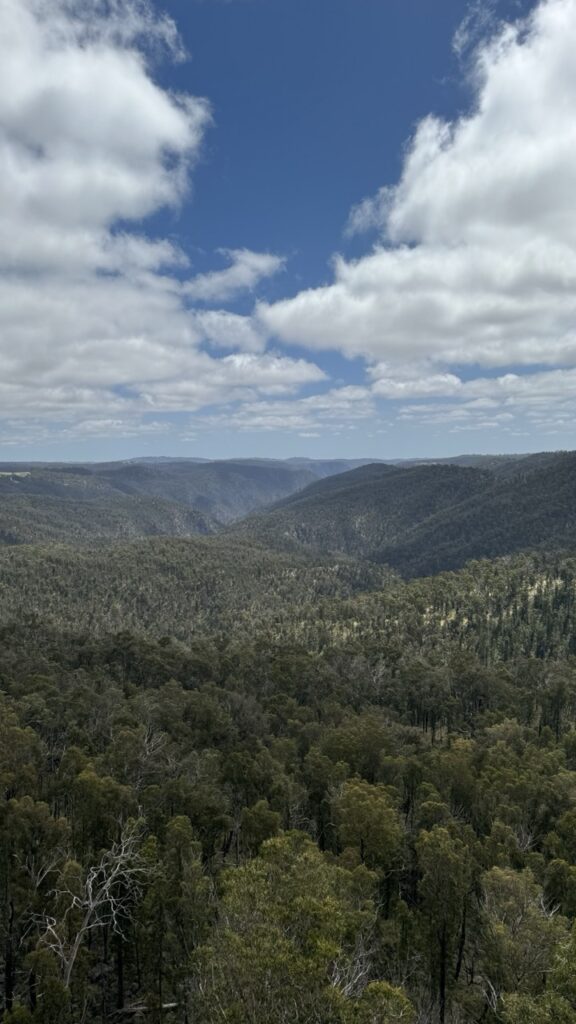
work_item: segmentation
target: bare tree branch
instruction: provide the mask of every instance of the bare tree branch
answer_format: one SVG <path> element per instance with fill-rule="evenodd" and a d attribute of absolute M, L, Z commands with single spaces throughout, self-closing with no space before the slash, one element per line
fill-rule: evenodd
<path fill-rule="evenodd" d="M 68 881 L 50 893 L 63 909 L 59 917 L 45 916 L 42 920 L 43 933 L 40 939 L 45 947 L 51 950 L 60 962 L 65 988 L 70 986 L 75 963 L 86 936 L 92 931 L 108 926 L 118 935 L 122 935 L 127 922 L 131 917 L 133 907 L 141 895 L 143 882 L 148 870 L 139 853 L 141 832 L 138 826 L 130 825 L 125 828 L 119 841 L 103 853 L 98 863 L 90 867 L 79 891 L 74 891 Z"/>

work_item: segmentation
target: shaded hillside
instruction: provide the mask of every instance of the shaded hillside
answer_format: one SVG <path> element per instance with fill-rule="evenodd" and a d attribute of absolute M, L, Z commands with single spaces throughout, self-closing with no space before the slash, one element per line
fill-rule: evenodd
<path fill-rule="evenodd" d="M 387 563 L 403 575 L 415 577 L 461 567 L 470 559 L 489 558 L 535 549 L 558 550 L 576 548 L 576 452 L 529 456 L 501 474 L 450 464 L 423 464 L 407 467 L 373 465 L 316 483 L 278 504 L 272 511 L 252 516 L 233 530 L 256 538 L 276 549 L 342 553 Z"/>
<path fill-rule="evenodd" d="M 542 467 L 502 481 L 496 480 L 485 491 L 436 514 L 407 530 L 403 539 L 382 548 L 379 557 L 409 576 L 427 575 L 444 569 L 459 568 L 470 559 L 494 557 L 537 548 L 547 550 L 576 548 L 576 453 L 566 453 L 542 460 Z"/>
<path fill-rule="evenodd" d="M 220 525 L 292 493 L 315 478 L 311 472 L 277 463 L 268 464 L 200 463 L 167 460 L 159 463 L 132 462 L 95 465 L 20 466 L 0 469 L 0 544 L 71 542 L 156 536 L 187 536 L 215 532 Z"/>
<path fill-rule="evenodd" d="M 359 464 L 355 462 L 298 460 L 245 460 L 212 462 L 204 460 L 163 458 L 96 464 L 0 464 L 0 543 L 40 542 L 54 540 L 83 540 L 151 535 L 187 536 L 193 533 L 213 532 L 218 523 L 230 523 L 292 494 L 317 479 Z"/>
<path fill-rule="evenodd" d="M 341 553 L 380 560 L 382 550 L 402 540 L 410 528 L 436 514 L 448 514 L 454 505 L 479 494 L 491 484 L 492 478 L 480 470 L 444 465 L 417 466 L 404 469 L 385 465 L 371 465 L 316 483 L 265 513 L 254 516 L 234 528 L 234 532 L 255 538 L 280 549 L 302 548 L 328 553 Z"/>
<path fill-rule="evenodd" d="M 315 500 L 323 501 L 328 498 L 336 498 L 345 502 L 350 500 L 353 495 L 360 495 L 360 488 L 368 486 L 381 487 L 387 479 L 398 476 L 399 468 L 386 463 L 369 463 L 351 470 L 346 470 L 336 475 L 331 475 L 307 486 L 304 490 L 296 493 L 277 503 L 278 508 L 285 508 L 296 505 L 308 505 Z"/>
<path fill-rule="evenodd" d="M 127 495 L 159 498 L 203 511 L 224 522 L 231 521 L 258 507 L 278 500 L 305 486 L 316 478 L 312 472 L 280 463 L 197 463 L 185 461 L 165 461 L 152 464 L 138 461 L 88 465 L 18 467 L 18 471 L 0 470 L 0 502 L 5 495 L 33 495 L 83 500 L 99 496 Z"/>
<path fill-rule="evenodd" d="M 0 545 L 28 544 L 53 542 L 64 543 L 100 541 L 155 536 L 187 537 L 196 534 L 211 534 L 216 532 L 219 524 L 206 513 L 157 498 L 136 497 L 120 495 L 105 495 L 85 500 L 29 494 L 25 495 L 4 495 L 0 500 Z"/>

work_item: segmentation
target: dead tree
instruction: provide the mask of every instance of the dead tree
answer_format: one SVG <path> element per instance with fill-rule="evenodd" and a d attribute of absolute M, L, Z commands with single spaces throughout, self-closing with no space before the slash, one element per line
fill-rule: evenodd
<path fill-rule="evenodd" d="M 141 834 L 137 827 L 131 825 L 125 828 L 119 841 L 103 853 L 98 863 L 88 868 L 84 881 L 76 892 L 70 882 L 64 880 L 51 894 L 63 909 L 58 918 L 49 916 L 43 917 L 41 943 L 55 954 L 60 964 L 64 986 L 70 987 L 75 964 L 83 944 L 90 933 L 109 926 L 117 935 L 122 936 L 127 921 L 131 919 L 132 910 L 142 891 L 142 886 L 147 869 L 139 853 Z"/>

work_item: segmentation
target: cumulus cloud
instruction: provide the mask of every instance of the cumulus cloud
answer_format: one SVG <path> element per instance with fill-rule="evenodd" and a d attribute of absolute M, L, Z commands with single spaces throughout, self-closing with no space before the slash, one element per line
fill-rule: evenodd
<path fill-rule="evenodd" d="M 291 394 L 304 384 L 321 382 L 325 378 L 322 371 L 304 360 L 296 360 L 268 353 L 258 356 L 248 353 L 234 353 L 215 361 L 204 354 L 196 355 L 194 370 L 179 381 L 155 382 L 146 387 L 142 395 L 150 408 L 174 411 L 197 410 L 209 405 L 230 403 L 235 400 L 251 400 L 260 395 L 282 395 Z"/>
<path fill-rule="evenodd" d="M 400 181 L 352 210 L 349 230 L 379 229 L 382 238 L 371 252 L 358 260 L 335 259 L 333 283 L 257 309 L 263 327 L 285 341 L 387 364 L 376 390 L 380 395 L 399 399 L 411 395 L 454 395 L 459 389 L 453 366 L 492 368 L 576 367 L 576 117 L 576 64 L 573 50 L 576 37 L 576 0 L 543 0 L 527 19 L 504 27 L 474 51 L 472 72 L 476 94 L 471 112 L 452 123 L 430 116 L 419 124 L 408 150 Z M 561 379 L 550 376 L 551 386 Z"/>
<path fill-rule="evenodd" d="M 275 275 L 285 267 L 285 260 L 275 255 L 267 253 L 259 253 L 246 249 L 224 249 L 219 252 L 228 259 L 230 264 L 227 268 L 198 275 L 186 285 L 186 292 L 192 299 L 206 303 L 225 302 L 246 291 L 253 291 L 261 281 Z"/>
<path fill-rule="evenodd" d="M 205 100 L 172 95 L 158 87 L 151 78 L 144 54 L 136 46 L 146 8 L 129 2 L 113 4 L 112 30 L 103 15 L 104 4 L 95 0 L 74 5 L 60 0 L 3 0 L 0 27 L 0 119 L 1 203 L 4 240 L 1 248 L 4 268 L 9 269 L 12 255 L 6 239 L 18 226 L 22 231 L 16 265 L 35 251 L 38 266 L 45 257 L 45 249 L 35 250 L 36 235 L 41 233 L 48 248 L 64 241 L 65 253 L 73 264 L 75 255 L 90 266 L 113 270 L 115 236 L 106 232 L 116 219 L 139 220 L 164 205 L 180 202 L 187 185 L 187 169 L 198 153 L 210 112 Z M 165 23 L 156 21 L 148 10 L 146 25 L 150 38 L 166 35 Z"/>
<path fill-rule="evenodd" d="M 348 233 L 377 231 L 378 243 L 360 260 L 335 259 L 333 283 L 272 304 L 259 302 L 253 317 L 219 308 L 284 270 L 281 256 L 247 249 L 220 250 L 226 266 L 194 277 L 186 254 L 175 242 L 146 234 L 146 219 L 166 207 L 176 208 L 190 196 L 191 175 L 213 117 L 207 100 L 174 93 L 158 84 L 154 63 L 162 56 L 181 60 L 184 51 L 173 22 L 145 0 L 0 0 L 0 417 L 0 439 L 43 437 L 49 423 L 84 437 L 164 430 L 163 414 L 211 409 L 209 422 L 245 430 L 292 430 L 302 434 L 350 429 L 375 417 L 379 401 L 396 401 L 403 423 L 445 424 L 450 429 L 515 429 L 519 419 L 543 429 L 560 429 L 576 412 L 576 61 L 576 0 L 541 0 L 530 16 L 513 25 L 496 25 L 496 3 L 475 7 L 454 42 L 474 85 L 471 111 L 454 122 L 424 117 L 409 144 L 400 180 L 357 204 L 349 215 Z M 271 339 L 315 351 L 335 350 L 368 364 L 368 384 L 299 397 L 300 389 L 324 384 L 325 376 L 313 361 L 267 351 Z M 479 31 L 491 36 L 479 45 Z"/>
<path fill-rule="evenodd" d="M 190 193 L 190 173 L 201 152 L 211 113 L 207 100 L 190 95 L 178 95 L 158 85 L 153 65 L 160 54 L 178 59 L 183 53 L 173 21 L 158 14 L 146 0 L 0 0 L 0 413 L 6 420 L 39 417 L 97 424 L 96 429 L 119 433 L 122 418 L 175 409 L 197 408 L 202 404 L 288 391 L 324 377 L 313 363 L 265 355 L 266 333 L 248 319 L 224 311 L 191 309 L 190 298 L 224 299 L 282 268 L 280 258 L 241 250 L 229 252 L 230 268 L 183 285 L 189 264 L 186 254 L 173 242 L 148 236 L 142 226 L 147 217 L 166 207 L 177 207 Z M 206 352 L 206 347 L 231 350 L 221 359 Z"/>
<path fill-rule="evenodd" d="M 241 315 L 223 310 L 203 310 L 196 313 L 195 318 L 195 325 L 201 336 L 212 348 L 221 349 L 233 349 L 250 352 L 261 352 L 266 348 L 267 336 L 251 317 Z"/>

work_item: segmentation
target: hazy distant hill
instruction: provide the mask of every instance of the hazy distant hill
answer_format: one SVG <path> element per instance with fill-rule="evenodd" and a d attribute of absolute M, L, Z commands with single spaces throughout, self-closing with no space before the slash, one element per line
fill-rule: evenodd
<path fill-rule="evenodd" d="M 23 544 L 54 542 L 63 543 L 113 540 L 152 536 L 188 537 L 194 534 L 212 534 L 220 527 L 208 514 L 157 498 L 136 497 L 119 495 L 106 495 L 85 500 L 38 494 L 21 495 L 15 494 L 0 497 L 0 545 Z"/>
<path fill-rule="evenodd" d="M 122 463 L 108 467 L 95 467 L 95 475 L 116 491 L 126 494 L 161 497 L 209 514 L 222 523 L 232 522 L 253 510 L 276 501 L 304 487 L 315 478 L 313 472 L 281 463 L 253 462 L 238 462 L 193 463 L 185 462 L 164 462 L 153 465 L 138 463 Z"/>
<path fill-rule="evenodd" d="M 99 464 L 0 464 L 0 543 L 60 540 L 83 540 L 151 535 L 185 536 L 199 532 L 212 532 L 221 524 L 233 522 L 262 507 L 267 506 L 303 488 L 315 479 L 356 466 L 358 462 L 295 460 L 237 460 L 213 462 L 191 459 L 152 458 Z"/>

